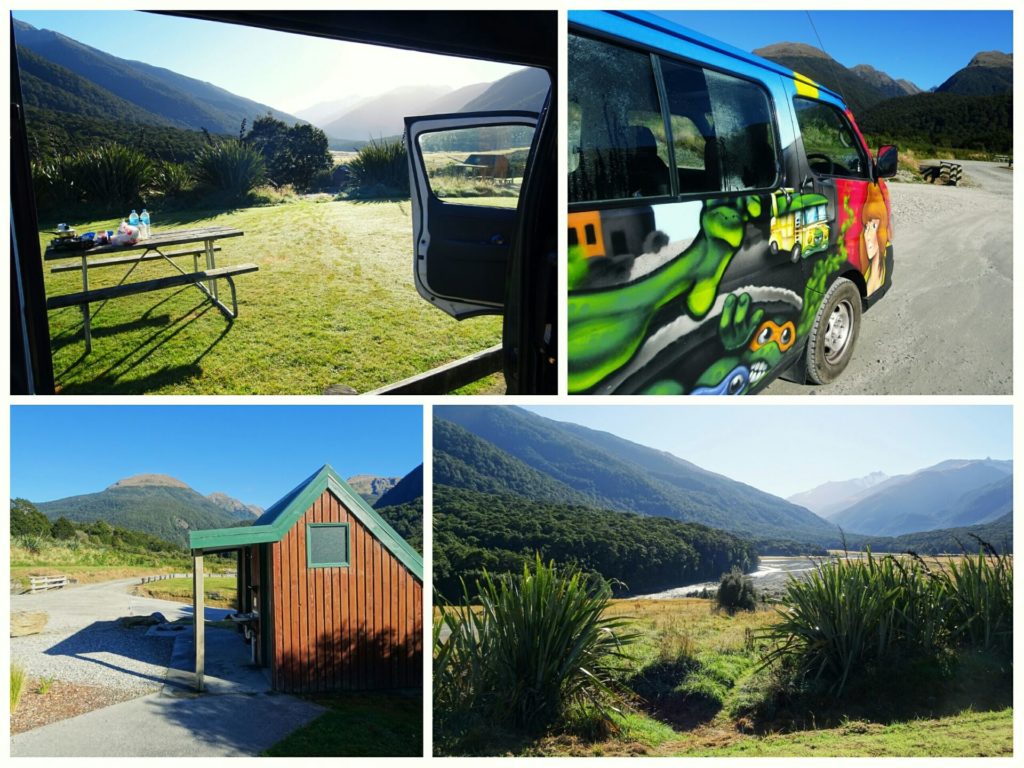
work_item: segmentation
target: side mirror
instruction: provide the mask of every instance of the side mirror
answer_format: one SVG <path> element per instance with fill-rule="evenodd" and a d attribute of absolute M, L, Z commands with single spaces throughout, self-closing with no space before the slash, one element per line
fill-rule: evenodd
<path fill-rule="evenodd" d="M 896 175 L 898 164 L 898 150 L 896 146 L 892 145 L 884 145 L 879 148 L 875 165 L 876 177 L 881 178 L 890 178 Z"/>

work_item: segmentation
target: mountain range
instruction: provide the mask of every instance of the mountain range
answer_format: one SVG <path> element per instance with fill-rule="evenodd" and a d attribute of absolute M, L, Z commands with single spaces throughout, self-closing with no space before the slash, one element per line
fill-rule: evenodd
<path fill-rule="evenodd" d="M 112 117 L 133 119 L 137 122 L 197 130 L 206 129 L 212 133 L 237 134 L 243 118 L 251 124 L 256 117 L 270 113 L 290 124 L 303 121 L 271 106 L 238 96 L 209 83 L 142 62 L 122 59 L 50 30 L 42 30 L 15 19 L 13 25 L 21 68 L 23 60 L 29 63 L 30 79 L 21 81 L 26 102 L 39 106 L 80 114 L 85 108 L 100 109 Z"/>
<path fill-rule="evenodd" d="M 513 493 L 530 499 L 559 502 L 698 523 L 756 539 L 780 539 L 820 543 L 839 543 L 839 529 L 807 509 L 768 493 L 707 470 L 671 454 L 634 443 L 611 434 L 574 424 L 550 420 L 517 407 L 480 407 L 435 406 L 435 482 L 490 493 Z"/>
<path fill-rule="evenodd" d="M 34 504 L 51 521 L 63 516 L 74 522 L 90 522 L 104 520 L 112 525 L 150 534 L 187 548 L 189 531 L 251 524 L 264 510 L 258 506 L 247 504 L 219 491 L 204 496 L 180 480 L 163 474 L 140 474 L 116 481 L 103 490 Z M 355 489 L 364 488 L 382 490 L 376 501 L 377 508 L 392 507 L 404 530 L 422 538 L 422 464 L 402 478 L 388 478 L 362 474 L 353 478 Z"/>
<path fill-rule="evenodd" d="M 702 524 L 759 542 L 760 551 L 796 551 L 785 542 L 824 547 L 875 545 L 899 546 L 897 538 L 914 532 L 937 546 L 989 525 L 984 531 L 1002 536 L 1012 520 L 1012 462 L 993 460 L 947 460 L 913 473 L 891 477 L 880 470 L 863 477 L 831 482 L 784 499 L 706 469 L 677 456 L 573 423 L 554 421 L 517 407 L 484 407 L 434 406 L 434 483 L 497 497 L 511 496 L 525 501 L 625 512 Z"/>
<path fill-rule="evenodd" d="M 540 109 L 548 91 L 547 74 L 535 69 L 522 69 L 494 82 L 483 82 L 455 89 L 442 85 L 400 87 L 372 97 L 344 96 L 310 106 L 296 115 L 234 94 L 215 85 L 141 62 L 119 58 L 50 30 L 38 29 L 20 20 L 13 20 L 25 104 L 44 112 L 42 120 L 68 115 L 108 121 L 236 135 L 242 123 L 269 113 L 289 124 L 309 122 L 324 130 L 333 143 L 360 145 L 371 139 L 396 136 L 404 132 L 404 116 L 498 109 Z"/>

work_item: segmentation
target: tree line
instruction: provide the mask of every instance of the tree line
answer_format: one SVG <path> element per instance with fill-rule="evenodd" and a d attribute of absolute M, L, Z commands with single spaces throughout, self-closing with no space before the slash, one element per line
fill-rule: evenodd
<path fill-rule="evenodd" d="M 608 581 L 617 595 L 653 592 L 701 581 L 716 580 L 735 566 L 746 572 L 757 566 L 757 555 L 753 543 L 721 530 L 664 518 L 588 508 L 579 505 L 541 502 L 509 494 L 488 494 L 440 485 L 434 485 L 434 587 L 441 596 L 452 601 L 461 598 L 461 579 L 470 587 L 484 570 L 492 574 L 518 573 L 539 554 L 543 560 L 575 565 Z"/>

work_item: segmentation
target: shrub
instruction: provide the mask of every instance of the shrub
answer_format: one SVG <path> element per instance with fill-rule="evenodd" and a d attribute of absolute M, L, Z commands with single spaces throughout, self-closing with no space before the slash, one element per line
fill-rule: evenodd
<path fill-rule="evenodd" d="M 876 558 L 869 553 L 864 560 L 843 559 L 819 564 L 805 581 L 790 580 L 779 609 L 780 621 L 765 632 L 774 645 L 765 656 L 765 663 L 780 662 L 797 678 L 823 682 L 835 695 L 841 693 L 854 673 L 869 669 L 886 676 L 898 674 L 910 665 L 938 666 L 949 652 L 966 647 L 1008 651 L 1012 648 L 1012 561 L 989 552 L 966 556 L 943 567 L 930 568 L 919 558 L 904 560 L 891 556 Z"/>
<path fill-rule="evenodd" d="M 191 169 L 185 164 L 169 162 L 161 162 L 156 166 L 154 188 L 168 198 L 181 198 L 191 191 L 195 187 L 196 181 Z"/>
<path fill-rule="evenodd" d="M 71 182 L 80 192 L 80 199 L 94 207 L 98 206 L 125 208 L 133 206 L 138 207 L 154 179 L 154 164 L 138 150 L 116 143 L 112 143 L 76 154 L 64 165 Z"/>
<path fill-rule="evenodd" d="M 757 595 L 751 578 L 747 576 L 738 568 L 734 567 L 730 572 L 722 574 L 715 598 L 715 605 L 717 610 L 724 610 L 731 615 L 740 610 L 754 611 L 757 606 Z"/>
<path fill-rule="evenodd" d="M 558 571 L 553 562 L 545 566 L 538 557 L 532 566 L 524 566 L 522 574 L 494 579 L 485 572 L 476 585 L 480 607 L 469 606 L 469 590 L 464 586 L 465 604 L 457 607 L 443 606 L 434 631 L 435 709 L 443 739 L 458 732 L 474 721 L 482 728 L 508 726 L 532 733 L 540 732 L 561 721 L 572 707 L 587 705 L 608 716 L 625 698 L 626 691 L 619 681 L 623 647 L 635 639 L 636 634 L 624 630 L 626 619 L 603 617 L 611 594 L 608 585 L 588 579 L 575 566 Z M 443 626 L 452 632 L 446 640 L 439 639 Z"/>
<path fill-rule="evenodd" d="M 10 712 L 13 713 L 16 709 L 20 700 L 26 676 L 24 669 L 16 665 L 12 664 L 10 668 Z"/>
<path fill-rule="evenodd" d="M 246 199 L 252 190 L 264 182 L 267 175 L 265 162 L 259 151 L 237 140 L 230 140 L 207 145 L 196 158 L 196 176 L 199 183 L 208 189 L 221 194 L 230 202 L 240 202 Z"/>
<path fill-rule="evenodd" d="M 372 141 L 360 149 L 357 156 L 348 163 L 349 184 L 352 195 L 361 198 L 410 197 L 408 155 L 404 139 L 392 141 Z"/>
<path fill-rule="evenodd" d="M 40 211 L 49 211 L 78 203 L 81 194 L 76 179 L 70 174 L 70 159 L 66 156 L 58 156 L 31 162 L 31 171 L 33 188 L 37 206 Z"/>

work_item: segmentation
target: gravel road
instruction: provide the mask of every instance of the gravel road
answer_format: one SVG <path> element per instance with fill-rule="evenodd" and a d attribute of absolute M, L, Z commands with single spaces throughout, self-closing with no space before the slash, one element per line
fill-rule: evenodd
<path fill-rule="evenodd" d="M 139 579 L 125 579 L 52 591 L 36 595 L 11 595 L 11 611 L 45 611 L 49 618 L 43 633 L 11 639 L 11 661 L 25 669 L 30 678 L 51 678 L 72 683 L 101 686 L 139 695 L 155 691 L 162 686 L 173 646 L 173 637 L 146 637 L 147 627 L 125 628 L 116 621 L 122 616 L 145 616 L 158 611 L 171 621 L 191 613 L 191 606 L 130 595 L 129 591 Z M 209 609 L 207 618 L 218 618 L 228 611 Z"/>
<path fill-rule="evenodd" d="M 890 184 L 894 218 L 894 283 L 888 294 L 864 316 L 853 359 L 838 380 L 829 385 L 814 387 L 776 380 L 763 391 L 772 395 L 907 394 L 983 395 L 1012 393 L 1012 171 L 995 163 L 962 160 L 967 186 L 955 187 L 896 183 Z"/>

